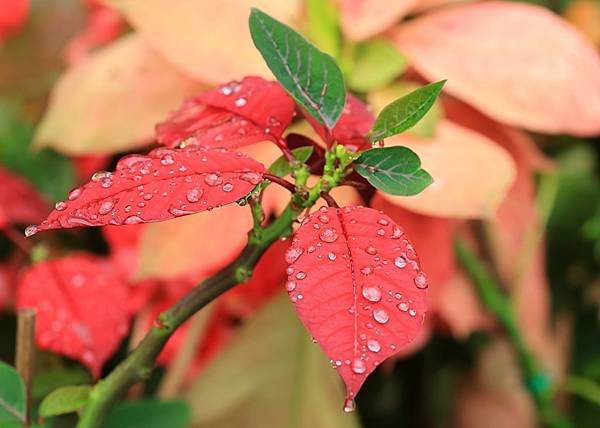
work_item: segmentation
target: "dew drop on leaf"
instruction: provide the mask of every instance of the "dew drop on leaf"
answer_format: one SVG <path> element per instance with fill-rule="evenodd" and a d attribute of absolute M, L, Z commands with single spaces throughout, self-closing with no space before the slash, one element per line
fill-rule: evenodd
<path fill-rule="evenodd" d="M 38 230 L 37 226 L 33 225 L 29 225 L 25 230 L 24 233 L 26 237 L 30 237 L 34 235 L 38 232 Z"/>
<path fill-rule="evenodd" d="M 320 234 L 320 239 L 324 242 L 331 243 L 335 242 L 338 238 L 338 234 L 336 230 L 333 228 L 325 228 Z"/>
<path fill-rule="evenodd" d="M 425 273 L 421 272 L 418 272 L 414 279 L 414 282 L 417 288 L 424 289 L 428 287 L 427 277 L 426 277 Z"/>
<path fill-rule="evenodd" d="M 292 264 L 293 263 L 302 255 L 303 251 L 303 249 L 299 247 L 295 247 L 291 246 L 286 252 L 285 255 L 285 259 L 288 264 Z"/>
<path fill-rule="evenodd" d="M 381 292 L 378 288 L 370 286 L 367 286 L 362 288 L 362 294 L 364 298 L 371 302 L 378 302 L 380 301 L 382 296 Z"/>
<path fill-rule="evenodd" d="M 389 314 L 383 309 L 378 309 L 380 308 L 373 310 L 373 317 L 378 323 L 383 324 L 387 323 L 389 320 Z"/>
<path fill-rule="evenodd" d="M 365 373 L 366 369 L 366 365 L 364 361 L 363 360 L 359 358 L 355 358 L 352 363 L 352 371 L 357 374 L 360 374 Z"/>
<path fill-rule="evenodd" d="M 367 348 L 372 352 L 378 352 L 381 350 L 381 346 L 379 342 L 377 340 L 373 339 L 367 342 Z"/>
<path fill-rule="evenodd" d="M 394 261 L 394 265 L 399 268 L 403 268 L 405 267 L 407 263 L 405 258 L 401 256 L 397 256 Z"/>

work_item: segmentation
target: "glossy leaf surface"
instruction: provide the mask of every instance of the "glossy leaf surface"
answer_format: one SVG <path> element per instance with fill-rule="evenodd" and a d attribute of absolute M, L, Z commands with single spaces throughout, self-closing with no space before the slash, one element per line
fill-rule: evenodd
<path fill-rule="evenodd" d="M 161 221 L 214 208 L 221 205 L 234 202 L 252 190 L 262 179 L 263 165 L 238 153 L 198 147 L 193 149 L 183 150 L 163 148 L 156 149 L 147 155 L 129 155 L 120 160 L 114 173 L 102 172 L 94 174 L 92 181 L 70 193 L 67 201 L 57 203 L 56 208 L 37 228 L 27 230 L 28 235 L 40 230 L 89 226 L 134 224 Z"/>
<path fill-rule="evenodd" d="M 368 375 L 383 361 L 411 342 L 417 335 L 425 319 L 427 276 L 421 269 L 415 250 L 401 228 L 387 216 L 376 210 L 364 207 L 334 208 L 323 207 L 305 220 L 295 235 L 291 246 L 285 256 L 289 264 L 287 288 L 300 318 L 310 333 L 319 343 L 347 385 L 347 400 L 353 399 Z M 351 406 L 350 400 L 345 406 Z"/>

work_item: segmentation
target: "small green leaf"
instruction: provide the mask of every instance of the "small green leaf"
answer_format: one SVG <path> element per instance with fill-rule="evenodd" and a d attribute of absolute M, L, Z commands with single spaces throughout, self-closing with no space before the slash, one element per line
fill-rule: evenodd
<path fill-rule="evenodd" d="M 366 151 L 362 153 L 355 163 L 355 169 L 360 175 L 364 177 L 376 188 L 388 194 L 400 196 L 409 196 L 417 194 L 422 191 L 433 182 L 432 178 L 425 170 L 421 169 L 421 163 L 419 157 L 411 150 L 405 147 L 391 147 L 387 148 L 377 148 Z"/>
<path fill-rule="evenodd" d="M 106 420 L 103 426 L 107 428 L 185 428 L 188 424 L 191 414 L 189 407 L 184 401 L 175 401 L 165 402 L 149 399 L 151 400 L 143 400 L 126 402 L 115 407 Z"/>
<path fill-rule="evenodd" d="M 422 87 L 395 101 L 384 108 L 378 116 L 372 129 L 369 134 L 370 141 L 378 141 L 383 139 L 400 133 L 414 126 L 429 110 L 433 105 L 446 81 L 442 80 Z"/>
<path fill-rule="evenodd" d="M 345 104 L 346 92 L 341 71 L 332 57 L 319 50 L 294 30 L 257 9 L 253 8 L 249 19 L 250 30 L 253 41 L 276 78 L 291 96 L 318 121 L 331 130 L 341 115 Z"/>
<path fill-rule="evenodd" d="M 339 55 L 341 46 L 341 34 L 336 6 L 333 5 L 331 0 L 306 0 L 307 31 L 311 40 L 319 48 L 336 59 Z"/>
<path fill-rule="evenodd" d="M 352 90 L 360 92 L 368 92 L 383 86 L 391 82 L 397 76 L 406 70 L 408 63 L 407 58 L 399 52 L 395 46 L 387 39 L 375 39 L 358 45 L 355 53 L 354 66 L 348 78 L 348 85 Z"/>
<path fill-rule="evenodd" d="M 39 409 L 39 415 L 43 418 L 45 418 L 74 412 L 85 406 L 89 399 L 89 397 L 92 387 L 88 385 L 82 385 L 80 386 L 66 386 L 55 390 L 45 397 L 41 403 Z"/>
<path fill-rule="evenodd" d="M 269 168 L 269 172 L 274 175 L 282 177 L 286 176 L 292 172 L 291 167 L 287 159 L 283 156 L 280 156 Z M 303 163 L 307 161 L 310 157 L 313 151 L 313 146 L 305 146 L 292 150 L 292 153 L 297 160 Z"/>
<path fill-rule="evenodd" d="M 5 363 L 0 361 L 0 427 L 15 422 L 25 422 L 25 417 L 26 405 L 25 388 L 22 379 L 13 367 Z"/>

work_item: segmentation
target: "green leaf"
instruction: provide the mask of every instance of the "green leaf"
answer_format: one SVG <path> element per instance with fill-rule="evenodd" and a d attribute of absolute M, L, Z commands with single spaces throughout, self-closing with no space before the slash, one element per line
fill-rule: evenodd
<path fill-rule="evenodd" d="M 25 422 L 26 402 L 25 389 L 23 381 L 17 372 L 12 366 L 0 361 L 0 426 L 8 425 L 10 423 L 21 422 Z"/>
<path fill-rule="evenodd" d="M 376 148 L 363 152 L 359 158 L 355 161 L 355 169 L 360 175 L 364 177 L 376 188 L 388 194 L 400 196 L 409 196 L 417 194 L 422 191 L 433 182 L 432 178 L 425 170 L 421 169 L 421 163 L 419 157 L 411 150 L 405 147 L 391 147 L 387 148 Z"/>
<path fill-rule="evenodd" d="M 190 410 L 187 404 L 182 401 L 170 401 L 168 402 L 148 399 L 150 400 L 143 400 L 126 402 L 115 407 L 106 420 L 103 426 L 107 428 L 185 428 L 188 424 L 190 417 Z"/>
<path fill-rule="evenodd" d="M 395 101 L 384 108 L 378 116 L 372 129 L 369 134 L 370 141 L 378 141 L 383 139 L 400 133 L 414 126 L 429 110 L 433 105 L 446 81 L 442 80 L 422 87 Z"/>
<path fill-rule="evenodd" d="M 336 371 L 332 370 L 327 358 L 318 345 L 314 344 L 299 321 L 287 296 L 283 294 L 275 298 L 250 320 L 222 353 L 207 366 L 191 386 L 185 396 L 193 411 L 191 425 L 197 428 L 235 428 L 296 427 L 325 428 L 358 428 L 360 424 L 356 414 L 346 414 L 341 409 L 345 396 L 343 387 Z"/>
<path fill-rule="evenodd" d="M 318 121 L 331 130 L 341 115 L 345 104 L 346 92 L 341 71 L 332 57 L 320 51 L 303 37 L 289 27 L 253 7 L 249 20 L 250 30 L 254 44 L 277 79 L 290 95 Z"/>
<path fill-rule="evenodd" d="M 388 39 L 377 39 L 365 42 L 357 46 L 354 61 L 354 66 L 348 78 L 348 86 L 353 90 L 359 92 L 368 92 L 381 87 L 391 82 L 396 77 L 405 71 L 408 66 L 408 61 L 406 57 L 400 53 L 394 45 Z"/>
<path fill-rule="evenodd" d="M 328 54 L 335 58 L 339 57 L 341 46 L 341 33 L 337 11 L 331 0 L 306 0 L 306 6 L 307 28 L 310 40 L 318 47 Z"/>
<path fill-rule="evenodd" d="M 269 172 L 274 175 L 282 177 L 289 175 L 292 171 L 291 167 L 288 161 L 284 156 L 280 156 L 269 168 Z M 313 146 L 305 146 L 292 150 L 292 153 L 297 160 L 303 163 L 307 161 L 310 157 L 313 151 Z"/>
<path fill-rule="evenodd" d="M 53 151 L 46 149 L 35 151 L 31 150 L 30 145 L 34 131 L 30 124 L 20 119 L 16 107 L 0 101 L 0 162 L 12 170 L 27 178 L 32 183 L 52 201 L 64 199 L 69 190 L 74 186 L 75 178 L 74 170 L 69 159 Z"/>
<path fill-rule="evenodd" d="M 39 409 L 39 415 L 44 418 L 75 412 L 84 406 L 88 401 L 92 387 L 88 385 L 82 385 L 80 386 L 66 386 L 55 390 L 45 397 L 41 403 Z"/>

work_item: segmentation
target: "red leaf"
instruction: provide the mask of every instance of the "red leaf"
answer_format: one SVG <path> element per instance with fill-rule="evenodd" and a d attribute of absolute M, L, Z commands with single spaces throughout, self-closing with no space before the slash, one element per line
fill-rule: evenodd
<path fill-rule="evenodd" d="M 18 30 L 24 23 L 26 21 L 29 10 L 29 0 L 0 0 L 0 42 Z"/>
<path fill-rule="evenodd" d="M 425 318 L 427 277 L 422 271 L 414 249 L 402 231 L 389 217 L 374 209 L 359 207 L 337 209 L 324 207 L 305 220 L 295 235 L 292 245 L 285 256 L 289 264 L 287 288 L 301 320 L 329 357 L 345 381 L 348 401 L 353 399 L 366 378 L 380 363 L 406 346 L 417 336 Z"/>
<path fill-rule="evenodd" d="M 250 192 L 260 180 L 265 169 L 263 165 L 239 153 L 200 147 L 194 149 L 180 150 L 164 148 L 157 149 L 146 155 L 129 155 L 120 160 L 114 173 L 102 172 L 94 174 L 91 182 L 71 192 L 67 201 L 58 203 L 55 210 L 37 227 L 28 228 L 25 234 L 30 235 L 40 230 L 89 226 L 134 224 L 161 221 L 206 210 L 236 201 Z"/>
<path fill-rule="evenodd" d="M 86 254 L 77 254 L 65 258 L 46 261 L 33 266 L 25 272 L 19 284 L 17 295 L 17 308 L 36 308 L 36 342 L 40 348 L 61 354 L 78 360 L 91 369 L 94 376 L 98 376 L 103 363 L 112 355 L 127 332 L 128 327 L 127 296 L 126 286 L 104 259 Z"/>
<path fill-rule="evenodd" d="M 319 135 L 329 146 L 335 141 L 355 151 L 364 150 L 371 148 L 370 143 L 366 140 L 365 136 L 370 130 L 374 122 L 374 117 L 372 113 L 363 102 L 351 94 L 347 94 L 346 104 L 341 116 L 332 131 L 331 136 L 328 137 L 325 128 L 309 115 L 305 114 L 307 120 Z"/>
<path fill-rule="evenodd" d="M 37 191 L 24 180 L 5 169 L 0 166 L 0 183 L 3 183 L 0 187 L 0 228 L 12 223 L 26 224 L 39 222 L 43 217 L 43 213 L 48 210 L 48 205 L 44 201 Z"/>
<path fill-rule="evenodd" d="M 174 113 L 170 119 L 156 126 L 157 138 L 160 143 L 173 148 L 185 140 L 187 144 L 191 142 L 210 147 L 239 147 L 267 140 L 278 142 L 284 131 L 290 124 L 294 114 L 295 104 L 278 83 L 265 80 L 259 77 L 246 77 L 241 82 L 233 81 L 204 93 L 197 97 L 186 101 L 178 111 Z"/>

